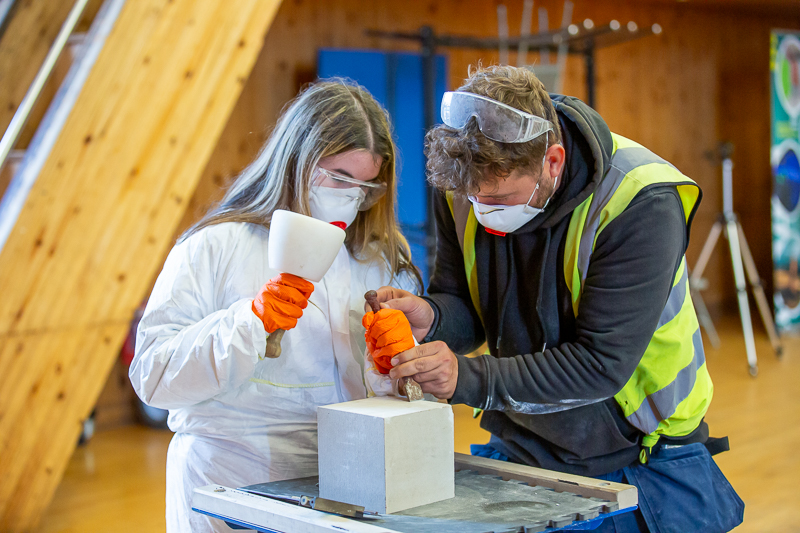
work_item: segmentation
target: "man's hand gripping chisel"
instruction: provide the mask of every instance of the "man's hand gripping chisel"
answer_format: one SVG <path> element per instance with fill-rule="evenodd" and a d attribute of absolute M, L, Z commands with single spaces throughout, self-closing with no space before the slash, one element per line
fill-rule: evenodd
<path fill-rule="evenodd" d="M 412 377 L 403 377 L 401 385 L 406 397 L 409 402 L 423 400 L 424 396 L 420 386 Z M 373 313 L 378 313 L 381 309 L 380 305 L 377 299 L 377 292 L 373 290 L 369 290 L 364 296 Z"/>

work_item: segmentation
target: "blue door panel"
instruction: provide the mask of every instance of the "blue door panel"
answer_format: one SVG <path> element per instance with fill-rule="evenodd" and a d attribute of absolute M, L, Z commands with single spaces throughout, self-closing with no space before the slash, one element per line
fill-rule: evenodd
<path fill-rule="evenodd" d="M 428 266 L 429 259 L 426 247 L 426 222 L 427 218 L 426 197 L 425 160 L 423 152 L 425 131 L 424 114 L 422 58 L 420 54 L 404 52 L 389 52 L 364 50 L 320 49 L 318 57 L 318 74 L 319 78 L 342 77 L 350 79 L 365 87 L 390 114 L 398 151 L 398 217 L 404 233 L 410 242 L 413 261 L 422 271 L 426 286 L 430 274 Z M 438 123 L 441 100 L 446 87 L 447 66 L 445 57 L 440 55 L 436 57 L 436 91 L 435 116 Z"/>

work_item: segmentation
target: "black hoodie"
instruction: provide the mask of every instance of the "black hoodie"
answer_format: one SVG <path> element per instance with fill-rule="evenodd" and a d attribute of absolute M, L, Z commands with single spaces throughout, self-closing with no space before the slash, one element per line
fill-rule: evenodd
<path fill-rule="evenodd" d="M 480 426 L 492 433 L 491 445 L 517 462 L 582 475 L 602 475 L 636 462 L 643 434 L 625 419 L 613 396 L 627 383 L 653 335 L 690 237 L 677 188 L 661 185 L 644 188 L 623 212 L 600 233 L 590 263 L 582 293 L 578 317 L 574 316 L 564 273 L 565 239 L 572 211 L 592 193 L 610 165 L 613 144 L 609 128 L 596 112 L 575 98 L 551 94 L 560 122 L 567 163 L 559 178 L 563 180 L 544 212 L 516 231 L 505 236 L 492 235 L 479 227 L 474 238 L 482 323 L 472 304 L 454 223 L 444 195 L 438 195 L 435 208 L 438 241 L 435 266 L 428 292 L 437 319 L 426 341 L 443 340 L 458 354 L 468 354 L 487 341 L 490 353 L 473 359 L 458 355 L 458 382 L 452 401 L 484 409 Z M 663 440 L 684 443 L 705 441 L 708 429 L 704 423 L 686 438 Z"/>

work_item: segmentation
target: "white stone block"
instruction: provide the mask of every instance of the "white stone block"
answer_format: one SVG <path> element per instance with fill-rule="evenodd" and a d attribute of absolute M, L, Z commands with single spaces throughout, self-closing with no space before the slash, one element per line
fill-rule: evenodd
<path fill-rule="evenodd" d="M 384 514 L 392 513 L 454 497 L 454 426 L 452 409 L 448 404 L 425 401 L 409 402 L 393 397 L 375 397 L 366 399 L 318 407 L 319 484 L 321 497 L 362 506 L 369 510 Z"/>

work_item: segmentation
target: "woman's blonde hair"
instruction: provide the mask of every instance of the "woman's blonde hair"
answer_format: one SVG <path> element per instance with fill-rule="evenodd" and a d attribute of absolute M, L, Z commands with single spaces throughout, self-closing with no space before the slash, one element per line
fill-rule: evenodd
<path fill-rule="evenodd" d="M 287 105 L 259 155 L 235 180 L 220 203 L 184 234 L 181 241 L 204 227 L 225 222 L 247 222 L 269 227 L 273 212 L 279 208 L 310 215 L 308 199 L 312 175 L 321 159 L 353 150 L 365 150 L 383 159 L 376 180 L 387 184 L 386 194 L 369 210 L 359 212 L 354 222 L 347 228 L 345 243 L 349 252 L 359 261 L 370 262 L 379 259 L 385 260 L 394 276 L 407 271 L 422 290 L 421 274 L 412 262 L 408 243 L 399 230 L 394 209 L 396 194 L 396 150 L 387 113 L 364 88 L 352 82 L 340 79 L 329 79 L 312 84 Z"/>

